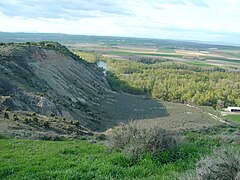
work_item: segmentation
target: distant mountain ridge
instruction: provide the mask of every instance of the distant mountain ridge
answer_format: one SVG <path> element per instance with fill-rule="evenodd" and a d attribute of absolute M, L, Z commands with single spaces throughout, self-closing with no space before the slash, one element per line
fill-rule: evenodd
<path fill-rule="evenodd" d="M 239 46 L 231 45 L 221 45 L 217 43 L 204 42 L 196 41 L 182 40 L 160 39 L 143 38 L 121 37 L 110 36 L 78 35 L 65 34 L 55 33 L 21 33 L 23 32 L 16 33 L 0 32 L 0 42 L 24 42 L 31 41 L 35 42 L 46 41 L 56 41 L 61 43 L 61 44 L 84 43 L 101 43 L 115 45 L 135 45 L 158 46 L 170 47 L 183 48 L 211 48 L 228 49 L 229 47 L 239 49 Z"/>

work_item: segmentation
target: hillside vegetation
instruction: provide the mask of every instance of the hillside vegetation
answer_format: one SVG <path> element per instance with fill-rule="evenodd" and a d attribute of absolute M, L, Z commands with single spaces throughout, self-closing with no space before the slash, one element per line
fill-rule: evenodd
<path fill-rule="evenodd" d="M 214 66 L 201 67 L 201 66 L 188 65 L 180 63 L 166 62 L 151 64 L 124 60 L 126 61 L 109 60 L 108 64 L 111 71 L 108 74 L 108 80 L 111 86 L 116 90 L 120 90 L 137 94 L 144 94 L 144 93 L 152 95 L 152 97 L 166 101 L 170 101 L 200 105 L 205 105 L 217 107 L 232 105 L 240 106 L 240 73 L 228 71 Z"/>
<path fill-rule="evenodd" d="M 194 170 L 199 168 L 195 165 L 201 158 L 212 154 L 213 149 L 225 148 L 225 144 L 231 143 L 228 153 L 239 151 L 239 138 L 232 139 L 239 129 L 232 127 L 231 129 L 227 127 L 217 128 L 199 132 L 188 132 L 182 135 L 184 138 L 176 148 L 168 149 L 154 155 L 149 153 L 141 154 L 137 160 L 131 156 L 118 151 L 110 151 L 109 147 L 99 144 L 91 144 L 86 140 L 45 141 L 36 141 L 9 139 L 0 138 L 0 175 L 1 179 L 34 179 L 38 178 L 45 179 L 164 179 L 180 179 L 181 177 L 190 176 L 194 179 L 198 178 Z M 233 176 L 237 176 L 234 171 Z M 236 163 L 231 160 L 230 163 Z M 223 133 L 228 135 L 220 135 Z"/>

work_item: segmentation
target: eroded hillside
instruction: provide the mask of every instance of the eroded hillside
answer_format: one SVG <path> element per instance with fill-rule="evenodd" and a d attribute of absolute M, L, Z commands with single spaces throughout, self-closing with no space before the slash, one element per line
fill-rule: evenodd
<path fill-rule="evenodd" d="M 15 131 L 28 132 L 51 132 L 63 134 L 85 134 L 90 131 L 103 131 L 121 122 L 127 122 L 131 120 L 142 119 L 154 119 L 162 117 L 167 117 L 172 114 L 170 109 L 158 101 L 139 96 L 113 92 L 110 88 L 101 70 L 94 64 L 89 64 L 69 51 L 66 47 L 57 43 L 49 42 L 39 42 L 41 43 L 7 44 L 2 44 L 0 48 L 0 116 L 1 126 L 0 131 L 14 133 L 24 137 L 29 135 L 20 135 Z M 173 120 L 167 118 L 166 121 L 170 120 L 175 123 L 177 129 L 182 122 L 181 115 Z M 206 118 L 197 127 L 203 126 L 213 121 Z M 193 111 L 186 107 L 180 112 L 184 114 L 188 111 Z M 43 124 L 48 121 L 48 127 Z M 32 113 L 37 114 L 32 117 Z M 14 131 L 8 130 L 13 129 Z"/>
<path fill-rule="evenodd" d="M 3 46 L 0 51 L 0 65 L 1 73 L 0 86 L 1 100 L 3 105 L 10 108 L 12 110 L 18 110 L 35 112 L 44 115 L 54 114 L 57 116 L 65 117 L 67 119 L 78 119 L 86 126 L 90 126 L 93 120 L 101 122 L 102 115 L 98 107 L 101 106 L 101 102 L 106 98 L 105 93 L 107 86 L 101 72 L 96 70 L 96 67 L 92 67 L 69 52 L 65 47 L 55 43 L 44 43 L 40 46 L 34 45 L 22 45 L 16 44 Z M 97 126 L 102 126 L 100 122 Z"/>

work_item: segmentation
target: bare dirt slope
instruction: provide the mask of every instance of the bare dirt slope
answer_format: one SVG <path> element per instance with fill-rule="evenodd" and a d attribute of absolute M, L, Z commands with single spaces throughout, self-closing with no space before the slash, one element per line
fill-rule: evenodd
<path fill-rule="evenodd" d="M 101 123 L 101 113 L 103 114 L 99 108 L 106 97 L 105 95 L 108 88 L 100 71 L 95 71 L 96 67 L 92 67 L 88 64 L 75 57 L 62 46 L 58 44 L 54 44 L 48 48 L 45 44 L 43 47 L 22 45 L 10 45 L 0 48 L 0 67 L 1 71 L 0 86 L 0 93 L 2 97 L 2 104 L 12 110 L 21 110 L 35 112 L 44 115 L 48 115 L 53 114 L 64 117 L 68 119 L 77 119 L 86 126 L 95 127 L 93 121 L 97 121 L 99 122 L 98 126 L 104 127 L 104 123 Z M 68 52 L 72 57 L 67 54 Z"/>

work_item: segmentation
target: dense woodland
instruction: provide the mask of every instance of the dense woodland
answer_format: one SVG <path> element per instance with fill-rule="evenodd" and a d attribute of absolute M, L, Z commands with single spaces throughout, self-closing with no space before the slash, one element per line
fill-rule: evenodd
<path fill-rule="evenodd" d="M 153 64 L 134 61 L 123 61 L 111 60 L 107 62 L 111 71 L 108 74 L 108 80 L 112 88 L 116 90 L 137 94 L 148 94 L 155 98 L 167 101 L 171 101 L 199 105 L 206 105 L 213 106 L 216 108 L 222 108 L 223 106 L 234 105 L 240 106 L 240 73 L 228 71 L 215 66 L 209 66 L 203 67 L 170 62 L 164 62 Z"/>

